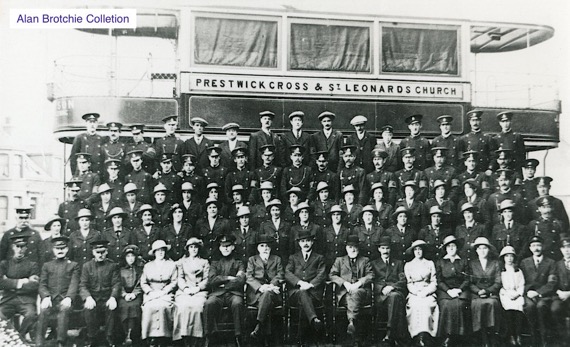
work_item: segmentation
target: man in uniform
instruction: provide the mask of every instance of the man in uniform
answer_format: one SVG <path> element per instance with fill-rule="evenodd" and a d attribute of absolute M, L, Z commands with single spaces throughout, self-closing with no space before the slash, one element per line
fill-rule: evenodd
<path fill-rule="evenodd" d="M 566 234 L 561 236 L 560 245 L 560 251 L 564 257 L 555 264 L 557 283 L 556 289 L 551 308 L 552 314 L 559 336 L 567 342 L 570 334 L 566 323 L 566 319 L 570 310 L 570 236 Z"/>
<path fill-rule="evenodd" d="M 355 129 L 354 133 L 349 135 L 345 142 L 355 146 L 355 165 L 364 169 L 367 174 L 374 169 L 372 162 L 372 151 L 376 145 L 376 138 L 366 131 L 365 128 L 367 122 L 367 118 L 361 115 L 354 116 L 350 122 L 350 123 Z"/>
<path fill-rule="evenodd" d="M 552 211 L 551 196 L 538 197 L 537 204 L 540 215 L 539 219 L 532 220 L 528 225 L 528 229 L 531 234 L 542 238 L 543 250 L 543 254 L 551 259 L 558 260 L 561 258 L 559 253 L 558 244 L 560 236 L 563 233 L 562 224 L 559 220 L 554 218 Z"/>
<path fill-rule="evenodd" d="M 69 249 L 68 245 L 69 239 L 64 236 L 56 237 L 51 240 L 55 259 L 45 263 L 41 270 L 41 274 L 39 286 L 39 293 L 41 301 L 40 307 L 41 309 L 38 326 L 36 333 L 36 346 L 44 346 L 44 336 L 47 326 L 48 320 L 54 316 L 57 316 L 57 339 L 58 347 L 63 347 L 67 339 L 67 332 L 72 303 L 76 296 L 78 291 L 80 271 L 79 266 L 76 262 L 66 259 Z"/>
<path fill-rule="evenodd" d="M 235 163 L 233 159 L 232 152 L 234 149 L 240 147 L 247 148 L 247 144 L 238 140 L 237 137 L 240 127 L 239 123 L 231 122 L 222 126 L 222 131 L 225 131 L 227 139 L 220 144 L 221 152 L 221 165 L 231 170 L 235 169 Z"/>
<path fill-rule="evenodd" d="M 417 184 L 416 199 L 419 201 L 426 201 L 428 190 L 428 183 L 425 174 L 415 166 L 416 158 L 416 151 L 413 147 L 402 148 L 400 155 L 403 163 L 403 168 L 395 173 L 399 189 L 398 197 L 401 198 L 405 197 L 404 190 L 404 184 L 409 181 L 413 181 Z"/>
<path fill-rule="evenodd" d="M 496 114 L 502 131 L 493 138 L 493 149 L 504 148 L 512 148 L 513 152 L 513 169 L 520 174 L 520 170 L 526 158 L 526 150 L 524 142 L 524 139 L 521 134 L 512 131 L 512 119 L 514 115 L 510 110 Z"/>
<path fill-rule="evenodd" d="M 399 158 L 399 152 L 400 148 L 397 144 L 392 141 L 393 137 L 393 127 L 390 125 L 386 125 L 381 128 L 382 134 L 382 140 L 375 148 L 387 153 L 384 166 L 387 171 L 394 173 L 400 168 L 402 164 Z"/>
<path fill-rule="evenodd" d="M 311 153 L 315 153 L 323 151 L 328 152 L 329 169 L 337 173 L 339 166 L 339 159 L 343 136 L 341 132 L 333 129 L 333 122 L 336 116 L 333 112 L 325 111 L 318 115 L 318 119 L 321 123 L 323 129 L 311 135 Z"/>
<path fill-rule="evenodd" d="M 102 156 L 105 162 L 109 159 L 115 159 L 120 161 L 120 166 L 123 166 L 123 162 L 125 157 L 126 151 L 126 145 L 120 141 L 120 137 L 121 129 L 123 125 L 118 122 L 111 122 L 106 124 L 110 135 L 105 143 L 101 147 Z"/>
<path fill-rule="evenodd" d="M 523 200 L 526 205 L 538 196 L 537 185 L 537 180 L 535 176 L 536 172 L 536 168 L 539 164 L 539 161 L 535 159 L 526 159 L 523 164 L 522 171 L 523 175 L 520 187 L 520 191 L 523 197 Z"/>
<path fill-rule="evenodd" d="M 374 284 L 375 296 L 374 294 L 377 315 L 379 318 L 375 322 L 380 322 L 385 320 L 379 317 L 385 317 L 387 325 L 386 334 L 383 341 L 389 343 L 392 347 L 396 341 L 403 342 L 408 336 L 406 314 L 406 279 L 404 273 L 404 267 L 402 261 L 395 259 L 391 256 L 391 240 L 389 236 L 385 236 L 380 239 L 377 245 L 381 257 L 373 261 L 371 265 L 374 273 Z"/>
<path fill-rule="evenodd" d="M 19 332 L 23 338 L 31 331 L 35 324 L 37 316 L 36 313 L 36 302 L 38 291 L 40 270 L 38 264 L 29 260 L 26 256 L 29 236 L 15 234 L 10 237 L 13 256 L 8 260 L 2 260 L 0 263 L 0 288 L 3 292 L 0 302 L 0 318 L 4 320 L 9 320 L 16 314 L 22 315 L 23 319 Z"/>
<path fill-rule="evenodd" d="M 97 198 L 97 189 L 101 182 L 100 175 L 91 171 L 91 155 L 88 153 L 77 153 L 76 156 L 77 165 L 77 169 L 75 179 L 81 182 L 79 194 L 79 199 L 83 201 L 88 205 L 89 205 L 95 202 Z"/>
<path fill-rule="evenodd" d="M 290 149 L 292 165 L 283 169 L 281 179 L 280 192 L 283 194 L 293 187 L 298 187 L 304 192 L 308 193 L 312 187 L 311 186 L 312 171 L 310 167 L 302 164 L 306 148 L 299 145 L 293 145 Z M 285 201 L 287 200 L 283 195 L 282 200 Z"/>
<path fill-rule="evenodd" d="M 167 199 L 167 203 L 172 204 L 179 202 L 181 198 L 181 178 L 173 168 L 174 158 L 174 153 L 166 153 L 161 155 L 160 160 L 160 164 L 161 170 L 155 174 L 156 181 L 154 182 L 157 184 L 163 184 L 166 188 L 167 193 L 168 191 Z"/>
<path fill-rule="evenodd" d="M 182 184 L 187 183 L 191 183 L 194 189 L 194 192 L 192 198 L 194 202 L 201 203 L 205 200 L 205 194 L 206 186 L 205 182 L 204 177 L 197 172 L 195 158 L 190 154 L 184 154 L 183 157 L 183 162 L 182 171 L 178 173 L 182 180 Z M 227 166 L 222 164 L 222 166 L 227 167 Z"/>
<path fill-rule="evenodd" d="M 478 171 L 478 166 L 480 153 L 476 151 L 465 151 L 462 155 L 465 170 L 457 176 L 458 182 L 464 185 L 465 181 L 469 180 L 473 180 L 476 182 L 477 186 L 481 188 L 481 197 L 485 199 L 491 194 L 491 186 L 489 182 L 489 177 L 484 172 Z M 458 194 L 457 198 L 463 194 Z M 459 201 L 456 200 L 456 205 Z"/>
<path fill-rule="evenodd" d="M 446 163 L 457 170 L 462 166 L 459 159 L 460 154 L 459 149 L 459 138 L 452 134 L 451 133 L 451 126 L 453 119 L 453 117 L 449 115 L 443 115 L 437 118 L 441 132 L 441 134 L 433 139 L 432 143 L 432 147 L 443 147 L 448 149 L 447 154 L 447 158 Z"/>
<path fill-rule="evenodd" d="M 17 221 L 15 227 L 5 231 L 0 241 L 0 260 L 8 260 L 12 257 L 13 253 L 12 245 L 13 241 L 12 237 L 20 236 L 23 237 L 28 237 L 26 251 L 27 258 L 32 262 L 39 263 L 40 257 L 41 238 L 39 232 L 31 228 L 29 225 L 32 207 L 24 206 L 15 208 Z"/>
<path fill-rule="evenodd" d="M 329 276 L 330 280 L 336 284 L 336 289 L 337 305 L 347 307 L 347 314 L 348 322 L 347 333 L 353 338 L 358 339 L 357 328 L 359 325 L 357 321 L 359 317 L 360 310 L 371 300 L 371 289 L 370 284 L 373 279 L 373 271 L 370 262 L 368 258 L 359 254 L 360 241 L 358 235 L 349 235 L 346 244 L 346 249 L 347 255 L 341 257 L 337 257 L 330 271 Z"/>
<path fill-rule="evenodd" d="M 525 224 L 527 220 L 528 216 L 525 216 L 526 206 L 524 206 L 521 194 L 512 189 L 512 185 L 514 173 L 513 170 L 507 169 L 501 169 L 497 170 L 499 189 L 490 195 L 485 205 L 484 217 L 486 221 L 489 221 L 493 225 L 497 224 L 500 222 L 498 213 L 500 204 L 503 200 L 508 199 L 512 200 L 516 206 L 514 217 L 515 221 Z"/>
<path fill-rule="evenodd" d="M 87 131 L 79 135 L 74 139 L 69 159 L 72 174 L 75 174 L 77 167 L 75 158 L 77 153 L 87 153 L 91 154 L 92 171 L 100 175 L 102 174 L 104 158 L 101 151 L 102 146 L 104 142 L 104 138 L 97 133 L 98 120 L 101 116 L 97 113 L 85 113 L 82 117 L 86 124 Z"/>
<path fill-rule="evenodd" d="M 227 306 L 231 309 L 234 326 L 235 344 L 236 347 L 241 347 L 243 343 L 242 338 L 242 325 L 244 314 L 244 309 L 243 294 L 246 275 L 243 262 L 233 254 L 235 238 L 231 235 L 221 235 L 218 239 L 219 246 L 219 250 L 222 255 L 221 259 L 213 262 L 210 268 L 208 283 L 210 287 L 210 294 L 204 306 L 204 319 L 205 325 L 204 327 L 206 339 L 203 347 L 209 347 L 211 337 L 215 330 L 216 324 L 219 319 L 223 306 Z"/>
<path fill-rule="evenodd" d="M 154 148 L 157 158 L 162 158 L 163 154 L 172 153 L 173 167 L 176 172 L 180 171 L 182 166 L 182 156 L 184 149 L 184 141 L 179 138 L 176 134 L 176 130 L 178 125 L 178 115 L 169 115 L 162 119 L 166 133 L 164 137 L 156 139 L 154 143 Z"/>
<path fill-rule="evenodd" d="M 96 240 L 91 243 L 93 258 L 84 264 L 81 273 L 81 278 L 79 286 L 79 293 L 84 303 L 85 313 L 85 320 L 87 328 L 87 346 L 95 346 L 101 320 L 105 322 L 105 334 L 106 342 L 111 346 L 116 345 L 113 341 L 114 315 L 114 311 L 117 307 L 117 300 L 120 295 L 121 287 L 121 281 L 119 275 L 118 265 L 107 258 L 107 249 L 108 241 L 104 240 Z"/>
<path fill-rule="evenodd" d="M 308 230 L 303 230 L 299 234 L 296 240 L 301 250 L 290 256 L 285 271 L 285 277 L 289 290 L 289 300 L 291 306 L 298 308 L 299 314 L 299 341 L 301 346 L 306 346 L 306 340 L 309 326 L 319 333 L 323 326 L 322 320 L 318 318 L 315 309 L 315 305 L 320 305 L 322 298 L 326 279 L 325 264 L 323 256 L 313 251 L 314 238 Z"/>
<path fill-rule="evenodd" d="M 435 191 L 434 183 L 439 180 L 444 182 L 445 184 L 447 194 L 447 198 L 456 201 L 459 194 L 458 190 L 461 183 L 456 179 L 457 171 L 453 166 L 448 165 L 449 152 L 456 150 L 445 147 L 433 147 L 432 151 L 434 166 L 428 168 L 423 172 L 427 179 L 429 189 L 428 198 L 433 198 Z"/>
<path fill-rule="evenodd" d="M 423 116 L 419 114 L 406 117 L 405 121 L 410 131 L 410 135 L 405 138 L 401 141 L 399 146 L 401 151 L 406 148 L 415 148 L 415 166 L 418 170 L 423 171 L 432 164 L 432 157 L 430 149 L 431 147 L 429 141 L 421 135 L 422 122 Z"/>
<path fill-rule="evenodd" d="M 281 135 L 282 145 L 282 153 L 279 155 L 282 161 L 281 166 L 285 168 L 291 166 L 292 164 L 290 157 L 290 147 L 294 145 L 300 145 L 301 147 L 308 148 L 310 147 L 310 135 L 302 130 L 305 114 L 301 111 L 295 111 L 288 115 L 291 126 L 291 130 Z M 310 165 L 310 156 L 308 155 L 303 158 L 303 165 Z"/>
<path fill-rule="evenodd" d="M 528 247 L 531 252 L 531 256 L 522 260 L 520 266 L 524 276 L 525 282 L 525 303 L 523 308 L 532 330 L 531 332 L 533 336 L 539 336 L 543 346 L 546 342 L 547 331 L 553 294 L 556 286 L 556 270 L 555 261 L 543 255 L 543 241 L 541 237 L 537 236 L 533 236 L 528 243 Z M 536 334 L 538 328 L 539 335 Z"/>
<path fill-rule="evenodd" d="M 315 157 L 316 169 L 312 171 L 311 186 L 312 188 L 308 196 L 309 201 L 314 201 L 317 197 L 317 187 L 320 182 L 327 182 L 329 191 L 329 196 L 334 202 L 338 201 L 340 193 L 340 189 L 339 176 L 334 172 L 329 169 L 328 164 L 328 151 L 321 151 L 316 153 L 315 152 Z"/>
<path fill-rule="evenodd" d="M 252 172 L 252 179 L 251 183 L 253 191 L 251 198 L 250 203 L 256 203 L 261 202 L 260 189 L 262 184 L 265 182 L 271 183 L 273 188 L 273 196 L 276 197 L 280 196 L 279 192 L 279 188 L 281 181 L 282 168 L 277 166 L 274 164 L 275 156 L 275 145 L 265 145 L 260 147 L 261 155 L 262 165 L 253 171 Z"/>
<path fill-rule="evenodd" d="M 566 210 L 562 201 L 554 196 L 550 196 L 550 194 L 551 183 L 553 179 L 548 176 L 542 176 L 536 178 L 536 186 L 538 197 L 530 201 L 528 205 L 528 211 L 531 215 L 531 219 L 537 219 L 540 215 L 538 209 L 537 202 L 540 197 L 549 196 L 552 209 L 553 217 L 561 221 L 563 230 L 568 230 L 569 226 L 569 218 Z"/>
<path fill-rule="evenodd" d="M 249 143 L 249 158 L 250 170 L 252 171 L 262 166 L 263 162 L 261 156 L 262 153 L 261 148 L 266 145 L 271 145 L 275 148 L 281 148 L 281 141 L 280 137 L 271 131 L 272 124 L 275 114 L 270 111 L 264 111 L 259 113 L 261 129 L 250 136 Z M 278 152 L 274 164 L 276 165 L 280 165 L 281 159 Z"/>
<path fill-rule="evenodd" d="M 386 169 L 387 161 L 389 158 L 389 154 L 378 147 L 372 151 L 372 162 L 375 170 L 367 174 L 365 178 L 364 199 L 359 202 L 363 206 L 369 202 L 371 197 L 372 187 L 375 183 L 381 183 L 386 189 L 386 196 L 384 197 L 384 201 L 393 207 L 398 197 L 397 184 L 397 180 L 394 172 L 389 171 Z"/>
<path fill-rule="evenodd" d="M 204 129 L 208 126 L 208 122 L 204 119 L 199 117 L 193 117 L 190 121 L 192 127 L 194 131 L 194 133 L 192 137 L 185 141 L 185 145 L 184 154 L 192 154 L 195 158 L 198 169 L 200 170 L 208 165 L 208 154 L 207 149 L 213 145 L 213 142 L 204 136 Z"/>
<path fill-rule="evenodd" d="M 361 204 L 366 204 L 365 198 L 365 181 L 366 173 L 363 168 L 355 164 L 357 149 L 356 145 L 350 144 L 342 145 L 342 159 L 343 167 L 338 169 L 338 173 L 340 188 L 342 191 L 346 186 L 351 185 L 356 188 L 355 197 L 355 201 Z"/>
<path fill-rule="evenodd" d="M 154 180 L 150 173 L 143 169 L 143 151 L 138 149 L 131 150 L 127 154 L 127 158 L 129 158 L 132 171 L 126 175 L 125 179 L 125 183 L 131 183 L 135 184 L 138 190 L 137 195 L 138 200 L 144 203 L 152 203 L 152 190 L 155 185 Z"/>
<path fill-rule="evenodd" d="M 474 151 L 478 153 L 476 170 L 480 172 L 484 172 L 488 175 L 490 175 L 493 169 L 492 160 L 492 147 L 491 143 L 492 141 L 491 137 L 485 134 L 481 130 L 481 116 L 484 111 L 476 110 L 472 110 L 467 113 L 471 130 L 470 132 L 462 136 L 459 142 L 459 149 L 460 153 L 470 151 Z"/>
<path fill-rule="evenodd" d="M 62 231 L 62 234 L 69 236 L 71 232 L 77 229 L 78 225 L 74 218 L 79 210 L 87 207 L 89 205 L 79 198 L 79 193 L 81 189 L 81 185 L 82 181 L 73 178 L 69 181 L 65 182 L 67 197 L 66 201 L 60 204 L 58 208 L 58 215 L 66 220 L 66 230 Z"/>
<path fill-rule="evenodd" d="M 226 176 L 225 181 L 226 203 L 232 203 L 232 187 L 236 185 L 240 185 L 243 187 L 243 191 L 241 192 L 243 201 L 249 201 L 252 183 L 252 176 L 250 170 L 247 169 L 247 150 L 244 146 L 233 149 L 232 154 L 236 165 L 234 170 L 229 172 Z"/>
<path fill-rule="evenodd" d="M 148 173 L 153 174 L 156 169 L 156 153 L 154 147 L 149 143 L 145 141 L 144 136 L 144 124 L 134 124 L 130 126 L 132 137 L 130 141 L 126 145 L 125 151 L 127 152 L 126 163 L 127 168 L 132 158 L 127 157 L 129 153 L 135 151 L 141 151 L 142 159 L 142 169 Z"/>
<path fill-rule="evenodd" d="M 106 175 L 102 183 L 107 183 L 112 190 L 111 195 L 111 202 L 117 205 L 121 205 L 124 195 L 124 183 L 123 176 L 121 170 L 121 160 L 117 159 L 110 158 L 105 161 Z"/>
<path fill-rule="evenodd" d="M 209 163 L 202 171 L 203 176 L 206 184 L 216 183 L 221 191 L 220 190 L 219 198 L 220 200 L 224 199 L 225 195 L 225 180 L 229 172 L 229 168 L 220 165 L 220 158 L 221 148 L 216 144 L 211 145 L 207 150 L 208 155 Z"/>

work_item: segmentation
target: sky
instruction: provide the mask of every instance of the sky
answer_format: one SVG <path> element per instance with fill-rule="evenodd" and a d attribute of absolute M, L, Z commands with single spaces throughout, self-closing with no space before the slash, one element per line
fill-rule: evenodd
<path fill-rule="evenodd" d="M 0 5 L 0 101 L 1 106 L 0 121 L 9 122 L 13 127 L 14 143 L 22 143 L 31 151 L 39 152 L 63 149 L 52 134 L 54 110 L 54 104 L 47 100 L 47 85 L 54 77 L 54 61 L 61 57 L 80 54 L 85 58 L 109 53 L 109 40 L 93 35 L 88 40 L 84 40 L 86 34 L 73 30 L 18 30 L 9 28 L 9 8 L 45 8 L 47 2 L 52 7 L 68 7 L 76 2 L 58 0 L 54 1 L 25 1 L 1 0 Z M 434 0 L 428 1 L 406 0 L 360 0 L 344 1 L 334 0 L 322 1 L 292 0 L 285 3 L 293 9 L 326 11 L 332 8 L 336 10 L 362 14 L 376 13 L 404 16 L 465 19 L 477 21 L 488 21 L 530 23 L 548 25 L 556 30 L 554 38 L 530 49 L 523 58 L 516 54 L 485 58 L 496 59 L 505 71 L 515 70 L 532 63 L 532 72 L 547 75 L 558 82 L 563 110 L 570 100 L 570 58 L 570 25 L 567 20 L 570 10 L 570 2 L 562 0 L 503 0 L 499 1 L 479 0 Z M 554 177 L 553 189 L 564 194 L 570 194 L 570 184 L 565 185 L 566 164 L 570 158 L 570 122 L 561 114 L 561 139 L 560 148 L 548 152 L 546 173 Z M 135 1 L 103 1 L 83 1 L 93 7 L 117 6 L 128 7 L 153 7 L 158 2 L 145 0 Z M 234 5 L 236 1 L 202 1 L 173 0 L 160 2 L 161 6 L 168 4 L 193 4 L 203 6 Z M 260 8 L 281 8 L 283 1 L 246 1 Z M 532 156 L 542 161 L 545 153 L 533 153 Z M 146 44 L 156 45 L 160 43 L 153 42 Z"/>

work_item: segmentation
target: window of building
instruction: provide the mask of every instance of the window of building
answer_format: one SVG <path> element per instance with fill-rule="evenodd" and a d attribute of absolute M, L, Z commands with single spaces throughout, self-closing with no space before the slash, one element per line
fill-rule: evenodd
<path fill-rule="evenodd" d="M 24 174 L 23 173 L 24 166 L 23 168 L 23 157 L 24 156 L 16 154 L 18 155 L 14 155 L 14 177 L 23 178 Z"/>
<path fill-rule="evenodd" d="M 14 196 L 13 200 L 14 202 L 14 208 L 21 206 L 23 206 L 22 201 L 23 203 L 23 200 L 21 196 Z"/>
<path fill-rule="evenodd" d="M 0 220 L 2 220 L 6 221 L 8 218 L 8 197 L 6 196 L 0 196 Z"/>
<path fill-rule="evenodd" d="M 31 213 L 31 219 L 34 220 L 37 218 L 38 199 L 37 197 L 31 197 L 30 200 L 30 207 L 32 208 Z"/>
<path fill-rule="evenodd" d="M 278 68 L 278 20 L 267 17 L 267 20 L 243 18 L 244 19 L 196 16 L 195 20 L 194 51 L 194 64 L 231 66 L 261 68 Z"/>
<path fill-rule="evenodd" d="M 292 23 L 290 30 L 290 58 L 289 66 L 291 70 L 310 70 L 344 72 L 364 72 L 371 73 L 371 60 L 370 37 L 371 28 L 369 26 L 337 25 L 302 23 Z"/>
<path fill-rule="evenodd" d="M 0 153 L 0 177 L 8 177 L 10 176 L 9 167 L 9 155 L 5 153 Z"/>

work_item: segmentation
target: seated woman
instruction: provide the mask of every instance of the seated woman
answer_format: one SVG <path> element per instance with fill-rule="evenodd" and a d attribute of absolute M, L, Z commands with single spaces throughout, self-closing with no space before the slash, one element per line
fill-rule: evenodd
<path fill-rule="evenodd" d="M 512 346 L 521 346 L 521 329 L 524 317 L 523 313 L 525 282 L 523 273 L 518 267 L 515 262 L 516 255 L 514 247 L 510 246 L 505 246 L 501 251 L 500 256 L 503 265 L 501 273 L 501 278 L 502 286 L 499 292 L 499 298 L 505 312 L 504 320 L 506 329 L 505 334 L 508 339 L 508 343 Z"/>
<path fill-rule="evenodd" d="M 176 306 L 174 316 L 174 324 L 173 341 L 185 339 L 184 344 L 186 346 L 194 345 L 196 341 L 191 341 L 203 338 L 203 330 L 202 313 L 207 297 L 207 288 L 209 271 L 210 267 L 209 262 L 198 255 L 203 243 L 200 239 L 193 237 L 186 242 L 187 256 L 181 259 L 177 262 L 178 272 L 178 290 L 176 294 L 175 302 Z"/>
<path fill-rule="evenodd" d="M 138 265 L 139 248 L 135 245 L 128 245 L 123 248 L 122 257 L 123 265 L 120 270 L 121 286 L 121 296 L 118 303 L 120 319 L 125 337 L 125 345 L 140 345 L 142 291 L 140 287 L 140 280 L 142 273 L 142 267 Z"/>
<path fill-rule="evenodd" d="M 454 235 L 449 235 L 444 239 L 441 247 L 444 251 L 445 255 L 437 262 L 436 271 L 437 269 L 438 286 L 437 295 L 440 312 L 438 336 L 445 338 L 442 344 L 443 347 L 454 345 L 454 337 L 466 335 L 468 331 L 467 320 L 469 297 L 469 278 L 467 274 L 468 263 L 458 255 L 459 241 Z"/>
<path fill-rule="evenodd" d="M 428 335 L 435 336 L 438 327 L 439 311 L 435 294 L 437 288 L 436 273 L 435 266 L 433 262 L 424 258 L 424 252 L 428 243 L 422 240 L 415 240 L 406 252 L 409 257 L 413 254 L 413 259 L 405 264 L 404 268 L 404 272 L 407 282 L 408 293 L 406 310 L 408 323 L 408 329 L 411 337 L 417 341 L 417 345 L 422 346 L 426 346 Z"/>
<path fill-rule="evenodd" d="M 472 297 L 471 306 L 473 330 L 474 333 L 480 333 L 482 342 L 484 346 L 488 346 L 493 337 L 498 324 L 498 320 L 500 312 L 500 304 L 497 296 L 501 287 L 501 275 L 498 261 L 489 259 L 489 254 L 492 247 L 487 238 L 483 237 L 479 237 L 473 242 L 472 247 L 476 251 L 477 257 L 469 262 L 469 272 L 471 276 L 470 292 Z"/>
<path fill-rule="evenodd" d="M 177 268 L 174 262 L 166 259 L 166 252 L 171 248 L 162 240 L 157 240 L 152 245 L 149 254 L 154 255 L 155 259 L 145 264 L 141 278 L 141 287 L 144 294 L 142 309 L 142 321 L 141 326 L 142 334 L 142 338 L 147 340 L 152 346 L 164 346 L 165 338 L 170 338 L 172 335 L 172 329 L 174 301 L 173 294 L 177 284 Z"/>

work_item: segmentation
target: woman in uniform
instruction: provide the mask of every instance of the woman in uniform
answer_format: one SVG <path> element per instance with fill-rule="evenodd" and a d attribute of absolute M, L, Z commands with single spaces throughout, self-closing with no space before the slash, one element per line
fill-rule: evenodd
<path fill-rule="evenodd" d="M 123 264 L 120 270 L 121 286 L 121 296 L 119 300 L 119 311 L 120 319 L 125 337 L 125 345 L 140 345 L 141 314 L 142 292 L 140 285 L 140 278 L 142 274 L 142 267 L 138 264 L 139 248 L 135 245 L 128 245 L 123 248 L 122 257 Z"/>

